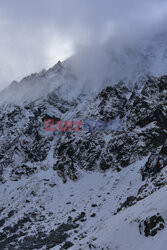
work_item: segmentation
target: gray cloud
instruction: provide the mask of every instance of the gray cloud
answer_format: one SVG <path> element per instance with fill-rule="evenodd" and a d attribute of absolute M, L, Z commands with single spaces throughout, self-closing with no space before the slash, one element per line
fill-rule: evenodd
<path fill-rule="evenodd" d="M 39 70 L 45 67 L 50 67 L 52 62 L 66 57 L 74 51 L 80 54 L 76 63 L 73 59 L 73 66 L 77 72 L 86 74 L 88 69 L 86 65 L 91 67 L 90 74 L 94 75 L 101 69 L 101 65 L 104 64 L 103 70 L 106 76 L 109 69 L 107 69 L 110 59 L 109 55 L 113 50 L 120 54 L 123 48 L 127 46 L 132 46 L 134 51 L 139 48 L 143 40 L 149 40 L 150 36 L 154 36 L 160 29 L 165 29 L 166 24 L 167 4 L 165 0 L 158 1 L 154 0 L 147 1 L 145 0 L 138 1 L 134 0 L 85 0 L 81 1 L 77 0 L 28 0 L 8 0 L 0 2 L 0 75 L 0 88 L 4 87 L 11 81 L 15 79 L 17 80 L 26 75 Z M 117 64 L 112 72 L 117 71 Z M 80 72 L 84 67 L 86 72 Z M 120 67 L 120 72 L 124 69 Z M 95 62 L 100 61 L 100 64 Z"/>

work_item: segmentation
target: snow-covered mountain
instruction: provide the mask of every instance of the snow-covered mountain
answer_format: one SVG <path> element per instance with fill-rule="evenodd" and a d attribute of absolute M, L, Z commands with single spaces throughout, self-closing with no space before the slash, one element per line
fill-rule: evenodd
<path fill-rule="evenodd" d="M 107 70 L 97 84 L 97 88 L 93 88 L 94 81 L 100 76 L 97 72 L 95 79 L 91 71 L 86 77 L 78 70 L 76 56 L 63 63 L 59 62 L 53 68 L 34 74 L 25 78 L 20 82 L 14 82 L 0 94 L 0 191 L 0 249 L 78 249 L 146 250 L 151 249 L 158 250 L 166 248 L 167 201 L 165 200 L 167 187 L 167 75 L 162 75 L 166 70 L 167 63 L 165 53 L 165 42 L 162 46 L 163 52 L 159 48 L 161 40 L 157 40 L 153 43 L 158 45 L 147 48 L 147 53 L 139 49 L 140 53 L 130 50 L 122 56 L 122 51 L 116 51 L 111 64 L 116 71 L 113 78 L 113 71 Z M 81 128 L 81 131 L 44 131 L 44 120 L 48 118 L 52 118 L 58 121 L 82 121 L 82 127 L 85 120 L 111 124 L 111 130 L 104 129 L 94 130 Z M 124 69 L 117 67 L 122 64 Z M 157 68 L 161 65 L 165 66 Z"/>

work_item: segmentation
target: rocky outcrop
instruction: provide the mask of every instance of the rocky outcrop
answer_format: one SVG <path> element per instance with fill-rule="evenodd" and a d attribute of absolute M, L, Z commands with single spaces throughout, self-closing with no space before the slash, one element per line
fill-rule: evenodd
<path fill-rule="evenodd" d="M 158 212 L 157 214 L 145 219 L 145 220 L 140 222 L 139 224 L 139 228 L 140 234 L 144 234 L 146 237 L 151 236 L 155 236 L 158 232 L 159 231 L 163 230 L 164 228 L 164 220 L 160 214 Z"/>

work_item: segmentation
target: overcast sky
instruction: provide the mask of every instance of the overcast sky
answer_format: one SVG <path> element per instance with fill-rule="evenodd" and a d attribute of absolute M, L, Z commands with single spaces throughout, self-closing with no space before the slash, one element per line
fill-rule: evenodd
<path fill-rule="evenodd" d="M 147 31 L 161 22 L 167 15 L 167 0 L 87 0 L 0 0 L 0 90 L 13 80 L 19 80 L 24 76 L 52 66 L 59 60 L 63 60 L 87 46 L 89 47 L 111 41 L 111 37 L 120 37 L 124 36 L 124 41 L 130 33 L 132 40 L 134 35 L 139 35 L 143 30 Z M 122 42 L 116 40 L 115 42 Z"/>

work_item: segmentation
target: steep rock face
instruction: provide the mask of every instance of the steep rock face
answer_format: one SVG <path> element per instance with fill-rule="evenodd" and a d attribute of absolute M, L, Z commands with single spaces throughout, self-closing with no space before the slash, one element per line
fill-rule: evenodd
<path fill-rule="evenodd" d="M 147 177 L 153 177 L 157 175 L 165 166 L 166 168 L 167 162 L 167 151 L 166 142 L 162 147 L 162 148 L 159 153 L 155 154 L 151 154 L 143 169 L 142 170 L 142 176 L 144 180 Z"/>
<path fill-rule="evenodd" d="M 84 95 L 78 96 L 74 101 L 68 100 L 59 95 L 57 88 L 43 98 L 23 103 L 19 105 L 14 104 L 0 105 L 0 175 L 1 187 L 7 197 L 3 198 L 1 203 L 0 236 L 0 243 L 1 249 L 40 249 L 43 245 L 46 249 L 56 246 L 65 249 L 76 245 L 74 241 L 82 242 L 87 236 L 87 218 L 92 222 L 90 234 L 95 229 L 93 219 L 100 216 L 100 212 L 111 207 L 107 198 L 112 192 L 113 198 L 112 211 L 106 213 L 116 216 L 122 211 L 134 205 L 166 185 L 167 149 L 167 76 L 149 78 L 140 88 L 132 89 L 122 82 L 113 86 L 109 86 L 90 98 Z M 52 118 L 58 121 L 82 121 L 82 130 L 67 132 L 63 131 L 51 132 L 44 130 L 44 119 Z M 81 180 L 86 176 L 97 173 L 104 178 L 100 179 L 97 193 L 95 193 L 96 186 L 88 190 L 85 197 L 82 193 L 81 199 L 74 187 L 68 186 L 73 180 L 76 186 L 80 181 L 86 190 L 85 184 Z M 69 195 L 62 203 L 61 198 L 67 195 L 60 189 L 60 184 L 69 187 L 70 193 L 65 189 Z M 93 121 L 95 126 L 85 127 L 85 120 Z M 103 122 L 101 129 L 97 126 L 97 122 Z M 88 243 L 94 245 L 94 240 L 89 239 Z M 47 204 L 51 204 L 52 210 Z M 108 220 L 100 217 L 100 220 Z M 130 173 L 134 171 L 134 176 Z M 63 207 L 68 207 L 65 211 Z M 55 199 L 54 192 L 57 196 Z"/>

